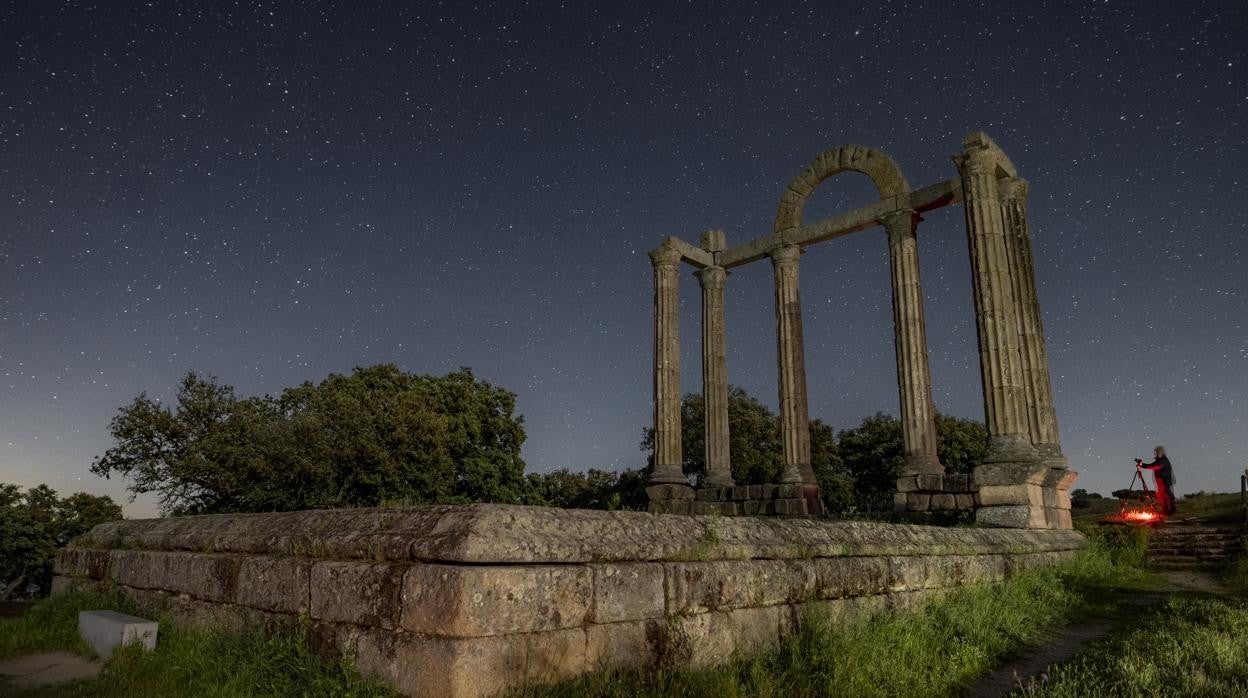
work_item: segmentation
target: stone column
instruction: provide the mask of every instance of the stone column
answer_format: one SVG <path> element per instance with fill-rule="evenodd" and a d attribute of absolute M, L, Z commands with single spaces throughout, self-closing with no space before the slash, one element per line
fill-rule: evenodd
<path fill-rule="evenodd" d="M 727 272 L 723 267 L 712 266 L 695 273 L 702 287 L 702 365 L 704 408 L 704 434 L 706 473 L 705 486 L 716 488 L 735 486 L 730 465 L 728 411 L 728 388 L 726 370 L 726 347 L 724 317 L 724 294 Z"/>
<path fill-rule="evenodd" d="M 1035 463 L 1039 455 L 1031 443 L 1028 424 L 1017 329 L 1018 318 L 1005 241 L 1005 233 L 997 182 L 995 156 L 988 145 L 968 139 L 965 151 L 955 159 L 961 175 L 969 246 L 987 430 L 990 438 L 984 463 Z"/>
<path fill-rule="evenodd" d="M 1020 178 L 1005 178 L 999 184 L 1002 200 L 1002 215 L 1006 230 L 1005 240 L 1011 266 L 1014 291 L 1018 308 L 1020 352 L 1022 363 L 1030 439 L 1043 459 L 1052 467 L 1066 467 L 1067 462 L 1061 450 L 1056 417 L 1054 408 L 1041 314 L 1036 289 L 1031 240 L 1027 219 L 1028 182 Z"/>
<path fill-rule="evenodd" d="M 801 251 L 797 244 L 789 244 L 773 249 L 769 254 L 772 260 L 775 274 L 780 413 L 785 467 L 780 481 L 787 484 L 794 483 L 815 484 L 811 460 L 809 424 L 798 278 L 798 261 Z"/>
<path fill-rule="evenodd" d="M 682 470 L 680 360 L 678 285 L 678 271 L 681 259 L 680 251 L 668 246 L 661 246 L 650 253 L 654 269 L 655 288 L 654 307 L 654 468 L 649 481 L 652 485 L 688 485 Z"/>
<path fill-rule="evenodd" d="M 938 459 L 930 374 L 925 328 L 923 299 L 918 262 L 916 231 L 917 217 L 914 211 L 906 210 L 887 215 L 882 221 L 888 233 L 896 357 L 904 454 L 903 476 L 926 474 L 941 474 L 945 471 Z"/>

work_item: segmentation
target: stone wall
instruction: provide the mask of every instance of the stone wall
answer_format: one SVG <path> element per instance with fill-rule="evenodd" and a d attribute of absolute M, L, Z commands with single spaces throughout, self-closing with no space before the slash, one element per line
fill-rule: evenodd
<path fill-rule="evenodd" d="M 812 609 L 843 618 L 914 604 L 954 585 L 997 581 L 1019 570 L 1071 558 L 1084 539 L 1073 531 L 954 528 L 777 518 L 684 516 L 486 505 L 205 516 L 105 523 L 58 553 L 56 586 L 114 584 L 149 613 L 163 608 L 190 619 L 245 623 L 288 623 L 306 615 L 320 647 L 353 653 L 362 670 L 387 680 L 409 695 L 469 696 L 494 695 L 527 682 L 550 682 L 607 667 L 702 666 L 724 661 L 734 653 L 773 648 Z"/>

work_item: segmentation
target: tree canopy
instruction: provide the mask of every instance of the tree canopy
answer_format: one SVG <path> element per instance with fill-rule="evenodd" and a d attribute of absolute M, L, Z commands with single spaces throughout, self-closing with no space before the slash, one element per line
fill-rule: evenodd
<path fill-rule="evenodd" d="M 62 499 L 50 486 L 42 485 L 23 491 L 17 485 L 0 483 L 0 600 L 29 586 L 37 589 L 39 594 L 46 594 L 50 588 L 53 561 L 57 549 L 97 524 L 122 517 L 122 509 L 109 497 L 78 493 Z"/>
<path fill-rule="evenodd" d="M 515 394 L 476 379 L 468 368 L 440 377 L 408 374 L 385 363 L 287 389 L 279 396 L 241 397 L 214 378 L 188 373 L 181 381 L 173 408 L 141 395 L 118 412 L 109 427 L 116 444 L 92 464 L 92 473 L 129 477 L 132 493 L 156 493 L 164 513 L 205 513 L 235 511 L 267 511 L 405 503 L 520 502 L 526 485 L 520 451 L 524 438 L 523 419 L 515 414 Z"/>

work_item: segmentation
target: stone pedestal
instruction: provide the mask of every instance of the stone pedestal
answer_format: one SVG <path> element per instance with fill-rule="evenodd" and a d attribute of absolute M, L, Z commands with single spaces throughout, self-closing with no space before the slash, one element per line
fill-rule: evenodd
<path fill-rule="evenodd" d="M 1052 467 L 1042 462 L 1024 463 L 998 463 L 981 465 L 975 469 L 974 483 L 977 488 L 976 499 L 976 521 L 984 525 L 1009 528 L 1068 529 L 1073 527 L 1070 513 L 1071 505 L 1069 491 L 1079 474 L 1062 467 Z"/>
<path fill-rule="evenodd" d="M 894 495 L 894 511 L 916 514 L 925 514 L 933 512 L 955 512 L 972 510 L 975 506 L 975 487 L 971 475 L 955 474 L 930 473 L 900 477 L 897 481 L 897 491 Z"/>

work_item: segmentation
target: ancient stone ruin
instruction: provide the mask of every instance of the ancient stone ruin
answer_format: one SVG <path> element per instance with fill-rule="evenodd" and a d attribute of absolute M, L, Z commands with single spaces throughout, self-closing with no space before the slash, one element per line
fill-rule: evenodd
<path fill-rule="evenodd" d="M 1026 232 L 1025 186 L 1003 154 L 983 134 L 973 134 L 956 160 L 963 176 L 913 192 L 890 159 L 868 148 L 847 147 L 825 152 L 789 186 L 772 236 L 728 249 L 720 232 L 704 235 L 700 249 L 670 238 L 653 255 L 656 274 L 656 458 L 650 513 L 572 510 L 491 504 L 200 516 L 104 523 L 57 552 L 55 592 L 78 586 L 115 588 L 148 614 L 170 612 L 184 621 L 287 629 L 301 623 L 326 655 L 350 655 L 362 671 L 385 680 L 407 695 L 455 698 L 499 695 L 535 682 L 555 682 L 602 669 L 705 666 L 776 646 L 812 612 L 840 621 L 911 606 L 958 585 L 999 581 L 1018 570 L 1068 560 L 1085 542 L 1071 527 L 1065 491 L 1073 480 L 1058 445 Z M 906 463 L 896 502 L 910 511 L 978 507 L 978 520 L 1003 528 L 960 528 L 819 520 L 819 494 L 811 469 L 797 276 L 800 247 L 882 223 L 889 232 Z M 959 201 L 967 204 L 991 454 L 972 481 L 944 473 L 936 454 L 915 240 L 919 213 Z M 723 302 L 727 268 L 769 257 L 776 273 L 785 464 L 783 483 L 736 487 L 729 469 Z M 682 259 L 698 267 L 703 293 L 708 477 L 696 495 L 681 473 L 676 273 Z M 812 225 L 801 223 L 802 203 L 820 181 L 847 168 L 869 174 L 882 194 L 880 203 Z M 680 516 L 660 512 L 797 516 Z"/>
<path fill-rule="evenodd" d="M 698 247 L 671 236 L 650 253 L 654 269 L 654 468 L 647 491 L 652 512 L 736 515 L 817 515 L 824 512 L 812 468 L 798 277 L 799 257 L 804 247 L 880 225 L 888 234 L 896 358 L 905 458 L 895 497 L 895 510 L 916 513 L 975 509 L 976 521 L 990 526 L 1071 529 L 1069 489 L 1077 477 L 1062 454 L 1053 404 L 1027 219 L 1027 185 L 1008 158 L 986 134 L 976 132 L 966 138 L 962 152 L 953 157 L 959 176 L 914 191 L 890 157 L 874 149 L 852 145 L 826 150 L 792 180 L 784 192 L 771 234 L 730 248 L 722 231 L 704 232 Z M 969 249 L 989 452 L 972 477 L 947 473 L 938 458 L 916 235 L 922 213 L 956 203 L 964 204 Z M 735 486 L 730 467 L 724 301 L 728 269 L 768 258 L 774 268 L 780 409 L 784 470 L 779 484 Z M 706 475 L 696 492 L 682 472 L 678 272 L 682 261 L 694 267 L 702 290 L 702 358 Z M 880 202 L 817 222 L 803 223 L 803 208 L 809 196 L 823 181 L 846 170 L 867 174 L 878 190 Z"/>
<path fill-rule="evenodd" d="M 912 606 L 959 585 L 999 581 L 1017 571 L 1069 559 L 1084 542 L 1076 531 L 957 528 L 768 517 L 701 517 L 495 505 L 468 505 L 184 517 L 104 523 L 57 554 L 55 589 L 107 585 L 124 593 L 145 613 L 171 612 L 185 621 L 252 627 L 288 628 L 303 621 L 316 645 L 332 656 L 345 651 L 365 673 L 382 678 L 407 695 L 454 698 L 502 694 L 533 682 L 554 682 L 601 669 L 707 666 L 725 662 L 735 654 L 772 649 L 812 611 L 839 621 Z"/>

